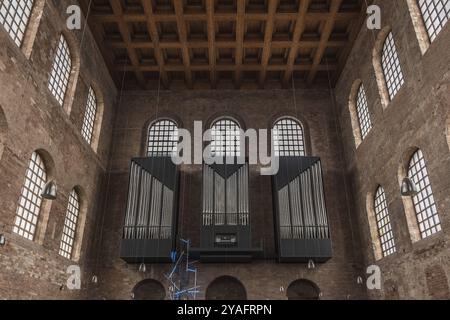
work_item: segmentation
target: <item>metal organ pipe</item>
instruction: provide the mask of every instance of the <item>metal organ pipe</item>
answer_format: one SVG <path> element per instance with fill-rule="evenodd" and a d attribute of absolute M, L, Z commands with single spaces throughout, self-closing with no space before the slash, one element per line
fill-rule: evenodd
<path fill-rule="evenodd" d="M 284 187 L 278 191 L 278 201 L 280 228 L 280 234 L 281 238 L 302 238 L 306 239 L 311 238 L 329 238 L 329 233 L 328 222 L 324 197 L 321 162 L 317 161 L 316 163 L 293 179 Z"/>

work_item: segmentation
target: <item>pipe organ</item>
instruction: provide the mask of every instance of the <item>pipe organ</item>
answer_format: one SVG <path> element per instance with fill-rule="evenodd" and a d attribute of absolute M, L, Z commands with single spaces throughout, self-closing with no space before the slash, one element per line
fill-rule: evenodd
<path fill-rule="evenodd" d="M 200 248 L 193 248 L 193 252 L 197 254 L 202 262 L 241 262 L 250 261 L 253 255 L 261 250 L 259 249 L 253 249 L 251 243 L 251 224 L 249 206 L 249 186 L 248 182 L 249 178 L 249 166 L 247 162 L 240 164 L 234 163 L 236 159 L 224 159 L 224 164 L 203 164 L 203 173 L 202 220 L 200 239 Z"/>
<path fill-rule="evenodd" d="M 126 209 L 121 248 L 121 257 L 127 261 L 164 260 L 169 259 L 174 244 L 177 201 L 178 181 L 177 169 L 169 157 L 152 157 L 150 158 L 136 158 L 131 160 L 128 197 Z"/>
<path fill-rule="evenodd" d="M 203 168 L 203 213 L 202 222 L 204 226 L 217 225 L 240 225 L 244 226 L 249 225 L 248 194 L 248 164 L 245 164 L 233 171 L 225 171 L 215 170 L 214 168 L 204 163 Z"/>
<path fill-rule="evenodd" d="M 311 259 L 321 262 L 331 258 L 331 244 L 329 227 L 325 203 L 321 163 L 319 158 L 313 157 L 282 157 L 278 174 L 273 177 L 274 191 L 278 237 L 278 252 L 280 261 L 307 261 Z"/>

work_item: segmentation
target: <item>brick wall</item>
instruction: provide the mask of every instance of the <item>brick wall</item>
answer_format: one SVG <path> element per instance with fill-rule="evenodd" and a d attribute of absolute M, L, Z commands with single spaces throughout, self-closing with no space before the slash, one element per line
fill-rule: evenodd
<path fill-rule="evenodd" d="M 0 233 L 5 234 L 7 241 L 6 246 L 0 247 L 0 298 L 48 298 L 52 299 L 81 297 L 86 294 L 82 291 L 60 290 L 61 285 L 66 283 L 68 276 L 65 272 L 68 265 L 79 264 L 84 272 L 88 275 L 86 259 L 92 240 L 100 190 L 108 160 L 116 92 L 115 86 L 111 79 L 91 34 L 88 30 L 84 36 L 81 55 L 79 51 L 82 31 L 65 31 L 64 8 L 70 1 L 58 1 L 59 9 L 50 1 L 36 0 L 33 14 L 22 49 L 16 46 L 1 25 L 0 28 L 0 141 L 2 146 L 0 152 Z M 58 199 L 52 202 L 44 200 L 43 207 L 49 209 L 47 222 L 37 226 L 45 231 L 40 241 L 30 241 L 12 233 L 16 209 L 25 175 L 32 152 L 39 149 L 45 154 L 46 165 L 51 177 L 56 180 L 58 187 Z M 71 81 L 74 85 L 69 88 L 64 108 L 59 105 L 47 88 L 48 81 L 56 46 L 62 31 L 71 46 L 74 65 L 78 71 L 72 74 Z M 82 189 L 81 195 L 82 209 L 80 214 L 76 244 L 80 246 L 79 261 L 72 261 L 59 256 L 58 252 L 66 211 L 69 193 L 76 185 Z M 96 152 L 84 141 L 80 133 L 88 89 L 93 82 L 103 97 L 103 119 L 96 124 L 101 128 Z M 79 66 L 75 65 L 76 61 L 80 62 Z"/>
<path fill-rule="evenodd" d="M 448 23 L 423 55 L 418 39 L 423 37 L 416 34 L 417 26 L 413 25 L 408 5 L 416 1 L 374 1 L 381 6 L 383 28 L 391 27 L 396 44 L 401 65 L 405 78 L 405 84 L 391 102 L 384 108 L 382 104 L 372 61 L 372 51 L 379 32 L 363 28 L 360 32 L 345 68 L 335 89 L 346 162 L 346 173 L 350 180 L 353 199 L 352 213 L 357 219 L 362 241 L 362 252 L 366 265 L 376 264 L 381 267 L 383 279 L 381 291 L 369 291 L 370 298 L 396 298 L 409 299 L 442 297 L 444 288 L 448 287 L 450 218 L 449 176 L 450 158 L 448 139 L 448 130 L 450 87 L 450 57 L 448 53 L 450 48 L 450 27 Z M 399 168 L 405 164 L 415 148 L 421 148 L 424 153 L 443 231 L 424 240 L 413 242 L 407 221 L 404 203 L 408 204 L 408 199 L 400 197 Z M 382 185 L 385 190 L 397 249 L 397 253 L 377 261 L 375 259 L 366 206 L 366 200 L 369 194 L 373 194 L 378 184 Z M 373 124 L 373 128 L 364 141 L 356 148 L 349 108 L 349 98 L 353 83 L 359 79 L 364 84 Z M 440 273 L 430 272 L 436 266 L 443 269 Z M 443 281 L 440 286 L 436 280 Z"/>
<path fill-rule="evenodd" d="M 145 277 L 159 280 L 167 287 L 162 273 L 169 271 L 170 265 L 150 265 L 146 275 L 137 272 L 138 265 L 128 265 L 119 258 L 119 249 L 126 203 L 130 158 L 144 155 L 146 132 L 149 122 L 159 117 L 170 117 L 192 132 L 195 119 L 201 121 L 206 127 L 219 116 L 231 116 L 238 120 L 244 128 L 269 128 L 279 116 L 292 116 L 300 119 L 305 127 L 307 146 L 311 154 L 322 158 L 327 206 L 330 219 L 333 244 L 333 259 L 311 271 L 303 264 L 279 264 L 274 261 L 275 249 L 271 180 L 269 176 L 260 176 L 258 166 L 251 166 L 249 182 L 250 206 L 253 246 L 264 246 L 265 259 L 247 264 L 199 264 L 199 281 L 203 297 L 207 286 L 217 277 L 224 275 L 234 276 L 244 284 L 249 298 L 263 298 L 286 299 L 286 291 L 280 291 L 280 287 L 287 288 L 292 281 L 303 278 L 313 280 L 321 289 L 324 299 L 337 298 L 341 299 L 363 297 L 365 292 L 357 285 L 359 243 L 356 224 L 349 215 L 345 193 L 346 184 L 344 180 L 340 151 L 339 131 L 336 123 L 329 89 L 325 86 L 315 88 L 296 88 L 297 107 L 294 108 L 292 90 L 272 90 L 162 91 L 160 97 L 160 103 L 156 106 L 157 92 L 125 92 L 121 98 L 114 130 L 107 206 L 105 210 L 101 250 L 98 255 L 101 261 L 96 272 L 103 276 L 92 293 L 92 298 L 129 298 L 134 286 Z M 193 246 L 199 246 L 201 201 L 201 165 L 186 165 L 181 167 L 179 222 L 178 229 L 180 237 L 192 239 Z"/>

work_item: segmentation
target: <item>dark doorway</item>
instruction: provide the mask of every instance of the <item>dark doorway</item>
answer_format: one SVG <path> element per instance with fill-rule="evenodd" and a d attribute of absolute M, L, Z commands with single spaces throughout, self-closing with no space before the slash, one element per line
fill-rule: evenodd
<path fill-rule="evenodd" d="M 243 285 L 239 280 L 234 277 L 230 276 L 220 276 L 211 282 L 207 287 L 205 296 L 207 300 L 246 300 L 247 298 L 245 287 Z"/>
<path fill-rule="evenodd" d="M 318 300 L 320 297 L 320 290 L 317 285 L 313 282 L 305 279 L 300 279 L 292 282 L 289 286 L 287 290 L 287 294 L 288 300 Z"/>
<path fill-rule="evenodd" d="M 163 285 L 159 281 L 152 279 L 146 279 L 136 284 L 133 290 L 134 300 L 164 300 L 166 294 Z"/>

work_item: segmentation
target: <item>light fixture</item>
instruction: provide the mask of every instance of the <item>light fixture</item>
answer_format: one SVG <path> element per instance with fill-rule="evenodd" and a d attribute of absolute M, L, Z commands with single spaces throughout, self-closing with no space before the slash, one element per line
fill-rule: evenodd
<path fill-rule="evenodd" d="M 415 196 L 418 192 L 418 190 L 417 186 L 414 182 L 410 177 L 405 177 L 402 182 L 401 189 L 401 195 L 405 197 L 411 196 Z"/>
<path fill-rule="evenodd" d="M 91 279 L 91 282 L 95 284 L 98 283 L 98 277 L 95 275 L 93 275 Z"/>
<path fill-rule="evenodd" d="M 358 276 L 357 279 L 357 284 L 361 285 L 363 282 L 363 278 L 360 276 Z"/>
<path fill-rule="evenodd" d="M 146 271 L 146 267 L 145 263 L 141 263 L 139 267 L 139 272 L 145 273 Z"/>
<path fill-rule="evenodd" d="M 41 194 L 41 196 L 45 199 L 51 200 L 55 200 L 57 196 L 57 186 L 54 180 L 49 180 L 45 185 Z"/>
<path fill-rule="evenodd" d="M 284 293 L 283 292 L 285 291 L 284 286 L 280 286 L 280 290 L 279 288 L 280 292 Z"/>
<path fill-rule="evenodd" d="M 307 268 L 311 270 L 311 269 L 315 269 L 315 264 L 313 260 L 311 259 L 309 259 L 307 266 Z"/>
<path fill-rule="evenodd" d="M 0 246 L 4 246 L 6 243 L 6 236 L 5 238 L 4 234 L 0 234 Z"/>

